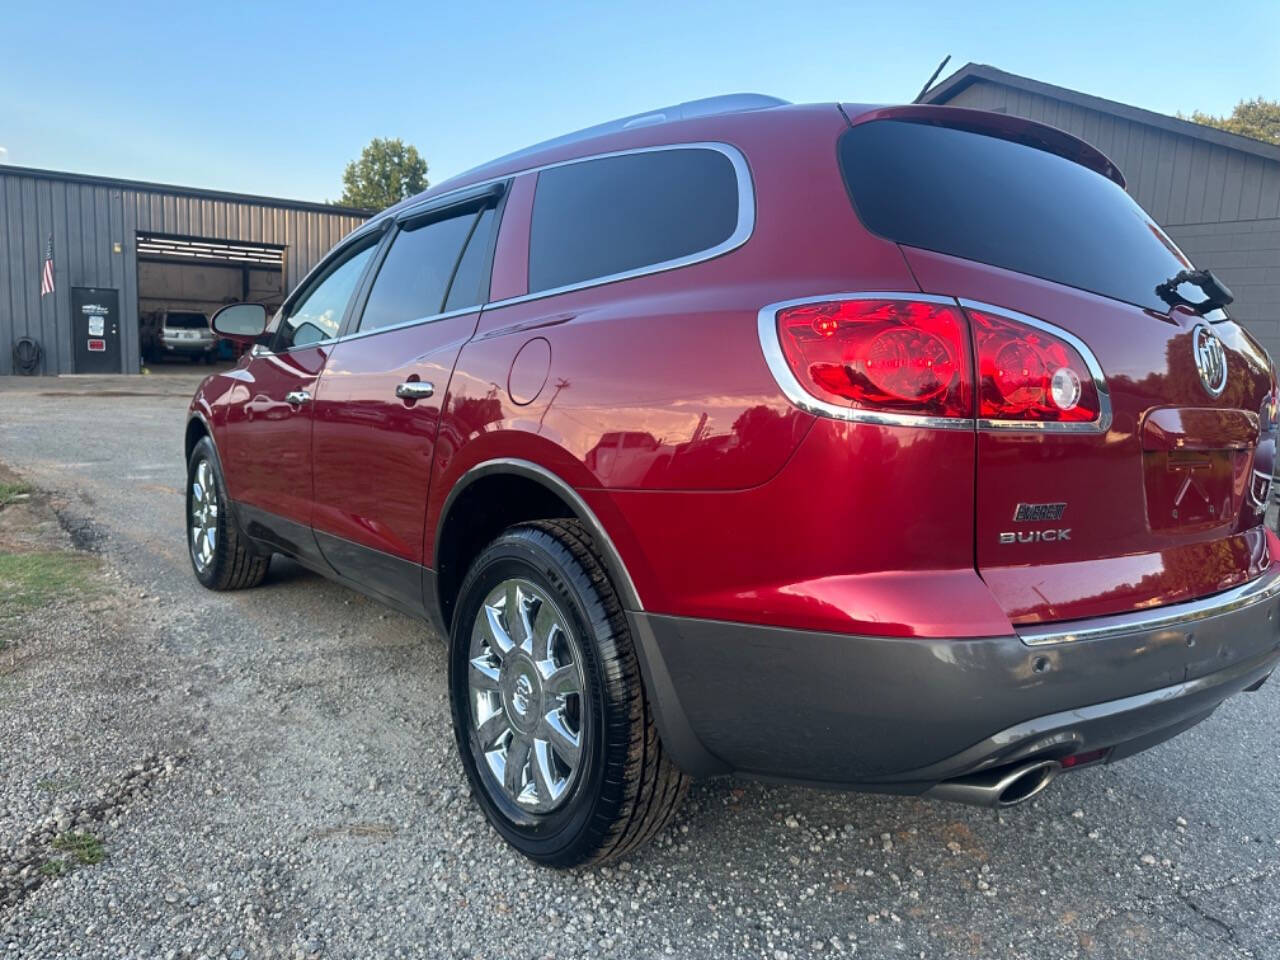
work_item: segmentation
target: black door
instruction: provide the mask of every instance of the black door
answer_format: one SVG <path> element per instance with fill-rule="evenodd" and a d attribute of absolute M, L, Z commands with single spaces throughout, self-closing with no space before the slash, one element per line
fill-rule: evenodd
<path fill-rule="evenodd" d="M 72 287 L 71 291 L 72 315 L 72 332 L 74 347 L 74 368 L 76 373 L 121 373 L 121 343 L 119 309 L 119 292 L 115 289 Z"/>

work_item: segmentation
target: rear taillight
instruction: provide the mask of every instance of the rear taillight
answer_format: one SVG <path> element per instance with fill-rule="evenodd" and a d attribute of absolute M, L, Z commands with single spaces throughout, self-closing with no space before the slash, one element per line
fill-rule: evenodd
<path fill-rule="evenodd" d="M 1106 432 L 1112 416 L 1101 368 L 1086 346 L 1070 333 L 1033 317 L 965 301 L 906 294 L 899 296 L 833 297 L 775 305 L 760 311 L 759 331 L 767 362 L 790 398 L 801 407 L 842 419 L 960 428 L 976 426 L 985 430 L 1048 430 L 1072 432 Z"/>
<path fill-rule="evenodd" d="M 972 418 L 973 394 L 967 324 L 958 306 L 907 300 L 865 299 L 812 302 L 781 308 L 776 315 L 778 340 L 790 370 L 808 393 L 827 403 L 859 409 L 952 418 Z"/>
<path fill-rule="evenodd" d="M 994 313 L 967 306 L 966 311 L 972 324 L 978 377 L 978 417 L 984 420 L 1074 423 L 1090 423 L 1100 418 L 1101 400 L 1091 372 L 1080 353 L 1066 340 L 1043 329 L 1031 326 Z"/>

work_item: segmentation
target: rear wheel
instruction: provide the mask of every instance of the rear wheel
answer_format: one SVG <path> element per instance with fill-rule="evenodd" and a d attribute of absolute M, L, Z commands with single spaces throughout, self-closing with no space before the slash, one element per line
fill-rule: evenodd
<path fill-rule="evenodd" d="M 670 821 L 687 787 L 687 778 L 667 759 L 655 727 L 626 619 L 589 534 L 576 521 L 554 520 L 524 524 L 506 531 L 480 554 L 462 583 L 451 637 L 450 682 L 455 732 L 462 760 L 484 812 L 501 835 L 525 855 L 547 865 L 564 867 L 611 859 L 646 842 Z"/>
<path fill-rule="evenodd" d="M 195 574 L 204 586 L 217 590 L 239 589 L 260 585 L 267 572 L 270 558 L 257 552 L 238 531 L 230 516 L 225 488 L 212 443 L 208 437 L 203 437 L 195 446 L 189 459 L 186 501 L 188 550 Z"/>

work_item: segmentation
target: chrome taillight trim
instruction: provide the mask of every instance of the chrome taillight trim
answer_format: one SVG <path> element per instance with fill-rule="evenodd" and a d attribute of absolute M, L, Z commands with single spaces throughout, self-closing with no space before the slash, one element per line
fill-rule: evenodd
<path fill-rule="evenodd" d="M 840 420 L 877 425 L 952 430 L 974 430 L 974 418 L 950 418 L 843 407 L 817 398 L 806 390 L 790 368 L 780 342 L 777 326 L 777 312 L 788 307 L 830 301 L 895 300 L 933 303 L 955 307 L 958 303 L 954 298 L 928 294 L 900 292 L 839 292 L 775 302 L 762 308 L 757 316 L 757 332 L 765 360 L 777 384 L 792 404 L 812 414 Z"/>
<path fill-rule="evenodd" d="M 1064 329 L 1041 319 L 1006 308 L 959 297 L 958 302 L 961 307 L 999 316 L 1017 323 L 1039 329 L 1069 343 L 1080 355 L 1089 371 L 1099 398 L 1099 417 L 1093 421 L 1078 423 L 977 418 L 977 429 L 992 432 L 1015 432 L 1068 434 L 1104 434 L 1109 430 L 1113 419 L 1112 404 L 1106 379 L 1100 364 L 1090 348 L 1079 337 Z M 975 374 L 975 390 L 981 390 L 980 373 Z"/>
<path fill-rule="evenodd" d="M 1280 596 L 1280 569 L 1273 569 L 1246 583 L 1226 591 L 1195 600 L 1145 610 L 1065 624 L 1052 625 L 1043 629 L 1016 629 L 1017 636 L 1028 646 L 1041 646 L 1099 639 L 1162 629 L 1173 629 L 1265 602 Z"/>

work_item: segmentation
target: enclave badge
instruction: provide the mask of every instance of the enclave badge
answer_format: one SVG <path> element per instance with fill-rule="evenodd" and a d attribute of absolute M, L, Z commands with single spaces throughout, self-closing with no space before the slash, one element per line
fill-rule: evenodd
<path fill-rule="evenodd" d="M 1017 503 L 1013 520 L 1017 522 L 1055 521 L 1061 519 L 1065 510 L 1066 503 L 1053 503 L 1037 504 Z"/>
<path fill-rule="evenodd" d="M 1205 390 L 1212 397 L 1219 397 L 1225 388 L 1227 379 L 1227 367 L 1225 351 L 1220 340 L 1214 331 L 1205 323 L 1198 323 L 1193 330 L 1193 351 L 1196 367 Z"/>

